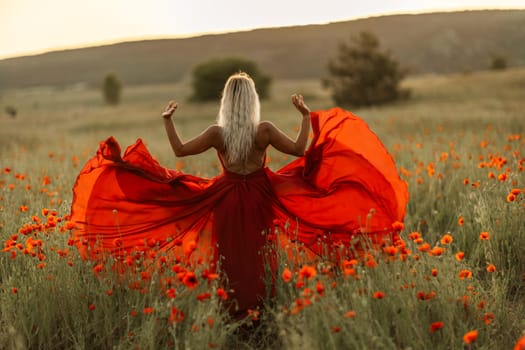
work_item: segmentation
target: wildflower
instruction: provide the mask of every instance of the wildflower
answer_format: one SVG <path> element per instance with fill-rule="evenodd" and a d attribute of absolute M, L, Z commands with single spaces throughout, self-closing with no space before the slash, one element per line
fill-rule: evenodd
<path fill-rule="evenodd" d="M 429 331 L 431 332 L 429 333 L 433 333 L 443 328 L 443 322 L 439 321 L 437 322 L 435 322 L 431 323 Z"/>
<path fill-rule="evenodd" d="M 174 322 L 179 323 L 183 321 L 184 321 L 184 311 L 177 309 L 174 305 L 171 309 L 170 314 L 168 318 L 169 323 L 173 323 Z"/>
<path fill-rule="evenodd" d="M 494 264 L 490 264 L 487 266 L 487 270 L 486 268 L 487 272 L 493 273 L 491 272 L 496 272 L 496 266 Z"/>
<path fill-rule="evenodd" d="M 456 260 L 461 261 L 465 258 L 464 257 L 465 253 L 461 251 L 455 254 Z"/>
<path fill-rule="evenodd" d="M 421 234 L 418 232 L 411 232 L 408 236 L 409 239 L 413 241 L 415 241 L 417 239 L 421 238 Z"/>
<path fill-rule="evenodd" d="M 215 273 L 213 273 L 206 269 L 202 272 L 201 276 L 203 279 L 207 279 L 208 281 L 212 281 L 218 279 L 219 277 L 219 275 Z"/>
<path fill-rule="evenodd" d="M 495 315 L 492 313 L 484 313 L 486 314 L 482 318 L 486 325 L 490 325 L 490 323 L 491 323 L 493 319 L 494 321 Z"/>
<path fill-rule="evenodd" d="M 460 216 L 458 220 L 458 226 L 463 226 L 464 222 L 464 217 L 462 216 Z"/>
<path fill-rule="evenodd" d="M 198 281 L 196 277 L 194 272 L 187 272 L 183 275 L 185 276 L 182 278 L 183 285 L 184 283 L 188 288 L 193 289 L 198 283 Z"/>
<path fill-rule="evenodd" d="M 323 296 L 325 291 L 324 285 L 323 285 L 321 281 L 318 280 L 316 286 L 316 290 L 319 295 Z"/>
<path fill-rule="evenodd" d="M 90 305 L 89 303 L 88 309 L 92 311 L 96 309 L 96 307 L 92 302 Z"/>
<path fill-rule="evenodd" d="M 468 178 L 464 178 L 463 180 L 463 184 L 466 185 L 470 184 L 469 183 L 469 179 Z"/>
<path fill-rule="evenodd" d="M 485 308 L 486 304 L 486 301 L 485 300 L 481 300 L 477 305 L 477 307 L 480 311 L 481 310 L 484 308 Z"/>
<path fill-rule="evenodd" d="M 107 291 L 106 289 L 106 293 L 108 296 L 112 296 L 113 294 L 113 290 L 112 289 L 108 289 Z"/>
<path fill-rule="evenodd" d="M 302 278 L 311 279 L 316 276 L 316 270 L 314 267 L 306 265 L 304 265 L 299 272 L 300 277 Z"/>
<path fill-rule="evenodd" d="M 404 229 L 404 225 L 403 223 L 399 221 L 395 221 L 392 225 L 392 228 L 396 231 L 402 231 Z"/>
<path fill-rule="evenodd" d="M 143 309 L 143 313 L 146 314 L 150 314 L 154 312 L 155 310 L 154 308 L 150 307 L 146 307 Z"/>
<path fill-rule="evenodd" d="M 215 322 L 213 317 L 209 316 L 207 319 L 207 323 L 210 328 L 213 327 L 214 323 Z"/>
<path fill-rule="evenodd" d="M 453 238 L 452 235 L 448 234 L 446 234 L 441 238 L 441 242 L 444 246 L 445 245 L 449 244 L 453 242 Z"/>
<path fill-rule="evenodd" d="M 510 202 L 508 203 L 515 201 L 516 199 L 516 195 L 512 193 L 509 193 L 506 198 L 507 202 Z"/>
<path fill-rule="evenodd" d="M 430 246 L 429 243 L 425 243 L 421 245 L 418 248 L 419 251 L 424 252 L 428 251 L 430 250 Z"/>
<path fill-rule="evenodd" d="M 165 293 L 168 298 L 171 299 L 175 298 L 176 294 L 175 289 L 173 288 L 169 288 L 171 289 L 168 289 Z"/>
<path fill-rule="evenodd" d="M 97 274 L 103 271 L 104 269 L 104 265 L 100 264 L 98 264 L 93 267 L 93 271 L 96 275 Z"/>
<path fill-rule="evenodd" d="M 302 292 L 302 296 L 305 298 L 311 298 L 311 297 L 313 293 L 311 289 L 309 288 L 305 288 Z"/>
<path fill-rule="evenodd" d="M 387 255 L 394 256 L 397 254 L 398 250 L 395 246 L 388 246 L 384 248 L 383 249 L 383 250 Z"/>
<path fill-rule="evenodd" d="M 332 332 L 335 333 L 337 333 L 341 331 L 341 328 L 337 326 L 333 326 L 332 328 Z"/>
<path fill-rule="evenodd" d="M 17 294 L 18 290 L 16 287 L 13 287 L 12 289 L 12 293 L 15 294 Z"/>
<path fill-rule="evenodd" d="M 131 310 L 130 312 L 130 316 L 133 317 L 134 317 L 138 316 L 138 312 L 135 310 Z"/>
<path fill-rule="evenodd" d="M 469 270 L 461 270 L 458 276 L 460 280 L 468 279 L 472 278 L 472 272 Z"/>
<path fill-rule="evenodd" d="M 21 205 L 19 208 L 20 211 L 23 212 L 27 212 L 28 210 L 28 206 L 24 205 Z"/>
<path fill-rule="evenodd" d="M 371 256 L 370 255 L 365 263 L 366 266 L 370 268 L 375 268 L 377 265 L 377 261 L 376 263 L 375 259 Z"/>
<path fill-rule="evenodd" d="M 282 277 L 283 281 L 287 283 L 291 281 L 292 277 L 292 272 L 287 268 L 285 268 L 282 273 Z"/>
<path fill-rule="evenodd" d="M 202 293 L 198 295 L 197 294 L 197 298 L 199 301 L 203 301 L 207 299 L 211 298 L 211 294 L 209 292 L 205 292 L 203 293 Z"/>
<path fill-rule="evenodd" d="M 433 256 L 441 256 L 443 254 L 444 250 L 443 248 L 439 247 L 435 247 L 430 250 L 429 254 Z"/>
<path fill-rule="evenodd" d="M 249 309 L 247 310 L 248 316 L 252 319 L 250 320 L 257 321 L 259 319 L 260 311 L 258 310 Z"/>
<path fill-rule="evenodd" d="M 438 275 L 438 270 L 435 268 L 434 267 L 431 271 L 432 276 L 435 277 Z"/>
<path fill-rule="evenodd" d="M 508 177 L 506 173 L 502 173 L 498 175 L 498 180 L 502 182 L 506 181 Z"/>
<path fill-rule="evenodd" d="M 483 231 L 485 232 L 481 232 L 479 237 L 481 241 L 482 240 L 488 240 L 490 239 L 490 235 L 489 232 Z"/>
<path fill-rule="evenodd" d="M 465 344 L 469 344 L 473 343 L 477 339 L 478 333 L 478 331 L 477 330 L 473 330 L 468 332 L 463 336 L 463 340 Z"/>
<path fill-rule="evenodd" d="M 520 192 L 521 194 L 521 189 L 517 188 L 513 188 L 515 189 L 512 189 L 510 193 L 511 193 L 517 196 Z"/>
<path fill-rule="evenodd" d="M 525 336 L 524 336 L 518 340 L 514 347 L 514 350 L 525 350 Z"/>
<path fill-rule="evenodd" d="M 223 300 L 227 300 L 228 299 L 228 295 L 226 291 L 222 288 L 218 288 L 216 292 L 216 296 L 217 296 Z"/>
<path fill-rule="evenodd" d="M 346 312 L 343 316 L 346 318 L 354 318 L 356 316 L 356 312 L 354 310 L 350 310 Z"/>
<path fill-rule="evenodd" d="M 373 298 L 376 299 L 382 299 L 386 296 L 385 295 L 382 291 L 377 291 L 373 294 Z"/>

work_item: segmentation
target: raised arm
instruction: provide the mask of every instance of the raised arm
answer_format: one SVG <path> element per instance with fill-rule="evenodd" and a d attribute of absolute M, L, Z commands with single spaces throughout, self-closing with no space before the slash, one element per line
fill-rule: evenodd
<path fill-rule="evenodd" d="M 302 95 L 292 95 L 292 103 L 301 114 L 302 118 L 298 135 L 294 141 L 271 123 L 266 121 L 266 128 L 269 139 L 269 143 L 278 150 L 284 153 L 297 156 L 302 156 L 305 152 L 308 140 L 308 136 L 310 129 L 310 110 L 304 103 Z"/>
<path fill-rule="evenodd" d="M 218 149 L 220 146 L 220 127 L 217 125 L 211 125 L 199 135 L 187 142 L 183 142 L 176 131 L 174 124 L 171 118 L 179 105 L 171 100 L 162 115 L 165 127 L 170 144 L 176 156 L 181 157 L 202 153 L 212 147 Z"/>

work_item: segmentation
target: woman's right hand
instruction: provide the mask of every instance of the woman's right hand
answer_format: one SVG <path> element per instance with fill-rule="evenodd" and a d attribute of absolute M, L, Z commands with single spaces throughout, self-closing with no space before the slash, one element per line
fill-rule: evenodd
<path fill-rule="evenodd" d="M 310 110 L 303 100 L 303 96 L 301 95 L 293 94 L 292 97 L 292 102 L 296 109 L 304 116 L 309 116 L 310 114 Z"/>
<path fill-rule="evenodd" d="M 162 117 L 165 119 L 169 119 L 173 114 L 177 108 L 178 106 L 178 104 L 173 101 L 170 101 L 167 106 L 165 110 L 162 114 Z"/>

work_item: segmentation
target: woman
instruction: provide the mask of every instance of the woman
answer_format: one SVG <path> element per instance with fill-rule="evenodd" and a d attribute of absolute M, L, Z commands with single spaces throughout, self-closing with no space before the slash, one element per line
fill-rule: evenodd
<path fill-rule="evenodd" d="M 217 124 L 211 125 L 203 133 L 187 142 L 181 142 L 171 119 L 178 105 L 171 101 L 162 115 L 167 134 L 175 155 L 179 157 L 201 153 L 213 147 L 217 152 L 223 168 L 222 174 L 208 180 L 165 168 L 155 161 L 140 140 L 128 148 L 122 158 L 118 143 L 112 137 L 103 142 L 97 154 L 83 168 L 75 184 L 71 218 L 78 225 L 72 234 L 83 257 L 97 258 L 106 253 L 122 257 L 157 246 L 173 256 L 219 264 L 227 276 L 240 312 L 257 307 L 265 294 L 263 248 L 275 232 L 306 247 L 311 254 L 341 252 L 341 245 L 351 248 L 357 236 L 363 235 L 378 244 L 398 234 L 392 225 L 403 219 L 408 196 L 405 183 L 399 178 L 394 162 L 379 140 L 361 119 L 337 107 L 326 111 L 310 112 L 300 95 L 292 95 L 292 102 L 302 119 L 298 136 L 294 141 L 269 122 L 259 122 L 259 100 L 253 80 L 243 72 L 230 77 L 224 87 Z M 300 157 L 275 173 L 264 166 L 266 151 L 270 145 L 282 152 Z M 314 134 L 309 150 L 305 153 L 311 122 Z"/>

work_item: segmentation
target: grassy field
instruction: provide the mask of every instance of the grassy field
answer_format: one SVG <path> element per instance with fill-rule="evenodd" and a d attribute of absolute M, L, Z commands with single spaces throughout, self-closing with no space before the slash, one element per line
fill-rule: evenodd
<path fill-rule="evenodd" d="M 401 242 L 382 251 L 373 251 L 361 259 L 342 261 L 341 268 L 333 269 L 325 262 L 288 262 L 283 256 L 276 279 L 276 297 L 267 301 L 265 310 L 243 321 L 230 321 L 220 307 L 227 286 L 202 273 L 205 266 L 177 266 L 164 272 L 138 271 L 124 279 L 115 277 L 109 267 L 82 261 L 68 242 L 67 224 L 73 183 L 83 163 L 95 152 L 99 142 L 113 134 L 123 147 L 142 137 L 153 155 L 164 165 L 209 178 L 221 172 L 213 151 L 195 157 L 177 160 L 171 153 L 159 114 L 170 98 L 181 102 L 174 121 L 184 139 L 195 135 L 216 118 L 218 104 L 194 104 L 185 101 L 190 93 L 184 84 L 126 88 L 121 106 L 104 106 L 99 90 L 37 88 L 2 92 L 0 107 L 13 106 L 18 110 L 15 118 L 0 114 L 0 243 L 0 348 L 65 349 L 151 349 L 156 348 L 195 349 L 218 348 L 355 349 L 511 349 L 525 331 L 525 170 L 525 68 L 496 72 L 480 72 L 460 75 L 415 77 L 405 81 L 413 94 L 413 99 L 388 106 L 353 111 L 367 121 L 394 156 L 401 175 L 409 184 L 410 198 Z M 301 92 L 313 110 L 333 107 L 328 94 L 316 80 L 276 81 L 271 99 L 262 103 L 262 115 L 293 135 L 300 119 L 289 101 L 291 93 Z M 274 171 L 292 159 L 270 151 L 270 166 Z M 193 286 L 183 282 L 195 271 L 197 285 Z M 179 281 L 168 287 L 162 281 L 168 278 Z"/>

